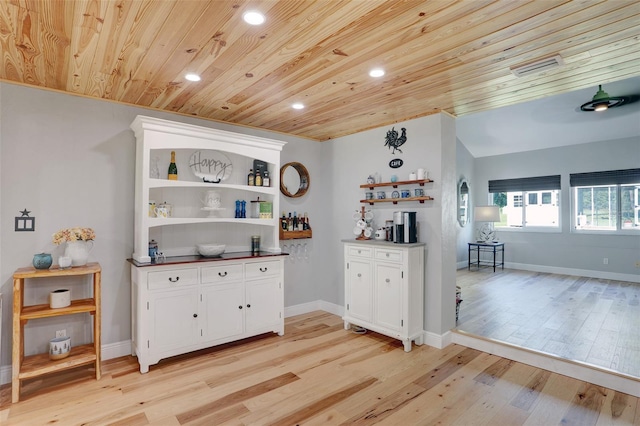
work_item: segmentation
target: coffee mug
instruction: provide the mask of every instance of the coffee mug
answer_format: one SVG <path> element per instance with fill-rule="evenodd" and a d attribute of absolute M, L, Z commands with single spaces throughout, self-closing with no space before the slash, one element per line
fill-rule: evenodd
<path fill-rule="evenodd" d="M 376 231 L 375 235 L 375 239 L 378 240 L 385 240 L 386 238 L 386 229 L 382 228 L 380 228 Z"/>
<path fill-rule="evenodd" d="M 373 192 L 366 192 L 366 199 L 369 200 L 373 199 L 374 197 L 374 196 Z"/>
<path fill-rule="evenodd" d="M 396 190 L 394 190 L 391 195 L 392 198 L 400 198 L 400 195 L 398 191 Z"/>
<path fill-rule="evenodd" d="M 424 195 L 424 192 L 422 188 L 416 188 L 414 191 L 414 193 L 416 197 L 420 197 Z"/>
<path fill-rule="evenodd" d="M 410 196 L 410 191 L 408 190 L 402 190 L 401 194 L 401 198 L 409 198 Z"/>
<path fill-rule="evenodd" d="M 366 222 L 363 220 L 359 220 L 356 224 L 357 227 L 362 230 L 366 228 L 367 226 Z"/>
<path fill-rule="evenodd" d="M 168 209 L 165 207 L 156 207 L 155 209 L 154 207 L 154 212 L 157 218 L 167 218 L 168 216 Z"/>
<path fill-rule="evenodd" d="M 385 199 L 386 197 L 386 195 L 384 191 L 378 191 L 377 194 L 377 199 Z"/>

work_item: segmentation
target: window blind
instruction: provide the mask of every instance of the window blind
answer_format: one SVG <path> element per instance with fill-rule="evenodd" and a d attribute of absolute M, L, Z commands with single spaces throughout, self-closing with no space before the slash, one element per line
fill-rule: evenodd
<path fill-rule="evenodd" d="M 512 192 L 523 191 L 553 190 L 561 189 L 561 175 L 552 175 L 550 176 L 545 176 L 524 178 L 497 180 L 490 180 L 488 183 L 489 189 L 489 193 Z"/>
<path fill-rule="evenodd" d="M 611 185 L 624 184 L 629 184 L 640 183 L 640 169 L 627 169 L 623 170 L 603 171 L 570 174 L 570 187 L 583 186 Z"/>

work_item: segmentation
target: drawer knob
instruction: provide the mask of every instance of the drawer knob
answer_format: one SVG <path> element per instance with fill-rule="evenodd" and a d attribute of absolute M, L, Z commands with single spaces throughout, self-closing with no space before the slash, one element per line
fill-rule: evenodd
<path fill-rule="evenodd" d="M 361 273 L 358 273 L 357 276 L 358 277 L 360 278 L 362 275 Z"/>
<path fill-rule="evenodd" d="M 171 277 L 170 277 L 167 279 L 171 282 L 175 282 L 174 283 L 179 281 L 179 276 L 174 279 Z"/>
<path fill-rule="evenodd" d="M 384 282 L 389 283 L 390 281 L 390 279 L 388 278 L 384 280 L 386 281 Z"/>
<path fill-rule="evenodd" d="M 227 272 L 226 271 L 223 273 L 219 272 L 218 275 L 221 277 L 225 277 L 227 276 Z"/>
<path fill-rule="evenodd" d="M 194 313 L 193 316 L 195 318 L 199 317 L 198 316 L 197 313 Z"/>
<path fill-rule="evenodd" d="M 247 308 L 250 308 L 252 306 L 249 304 L 247 304 Z"/>
<path fill-rule="evenodd" d="M 391 255 L 388 253 L 386 253 L 386 257 L 389 257 Z"/>
<path fill-rule="evenodd" d="M 268 268 L 266 267 L 262 268 L 264 267 L 260 267 L 259 270 L 262 272 L 266 272 Z"/>
<path fill-rule="evenodd" d="M 241 309 L 244 307 L 241 305 L 237 308 Z"/>
<path fill-rule="evenodd" d="M 361 250 L 358 250 L 358 254 L 361 254 Z"/>

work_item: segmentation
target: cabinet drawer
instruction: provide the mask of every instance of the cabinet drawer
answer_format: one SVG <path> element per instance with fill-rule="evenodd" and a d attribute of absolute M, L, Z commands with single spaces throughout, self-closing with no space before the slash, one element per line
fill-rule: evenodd
<path fill-rule="evenodd" d="M 266 262 L 247 263 L 245 267 L 245 275 L 246 279 L 251 279 L 269 276 L 279 275 L 281 272 L 281 261 L 268 261 Z"/>
<path fill-rule="evenodd" d="M 394 249 L 375 249 L 375 260 L 381 260 L 397 262 L 402 262 L 402 251 Z"/>
<path fill-rule="evenodd" d="M 198 282 L 198 277 L 197 268 L 191 269 L 181 269 L 152 272 L 148 273 L 148 286 L 149 290 L 177 287 L 182 287 L 192 285 L 196 285 Z"/>
<path fill-rule="evenodd" d="M 361 246 L 357 245 L 359 246 L 347 246 L 347 252 L 348 256 L 353 257 L 362 257 L 371 258 L 372 256 L 372 249 L 371 247 L 367 247 Z"/>
<path fill-rule="evenodd" d="M 217 283 L 237 281 L 242 280 L 242 264 L 232 264 L 228 265 L 224 265 L 212 267 L 204 267 L 201 271 L 201 281 L 203 284 L 210 283 Z"/>

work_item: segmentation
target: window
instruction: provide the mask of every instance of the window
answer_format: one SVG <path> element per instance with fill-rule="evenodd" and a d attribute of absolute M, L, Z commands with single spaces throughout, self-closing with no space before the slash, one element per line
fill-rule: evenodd
<path fill-rule="evenodd" d="M 640 231 L 640 201 L 639 197 L 640 183 L 640 169 L 629 169 L 625 170 L 570 174 L 570 184 L 572 188 L 572 200 L 573 210 L 572 219 L 574 229 L 581 230 L 619 232 L 623 233 Z"/>
<path fill-rule="evenodd" d="M 532 228 L 536 227 L 551 228 L 559 228 L 560 208 L 560 175 L 489 181 L 490 202 L 501 207 L 501 221 L 495 224 L 496 227 L 521 228 Z"/>

